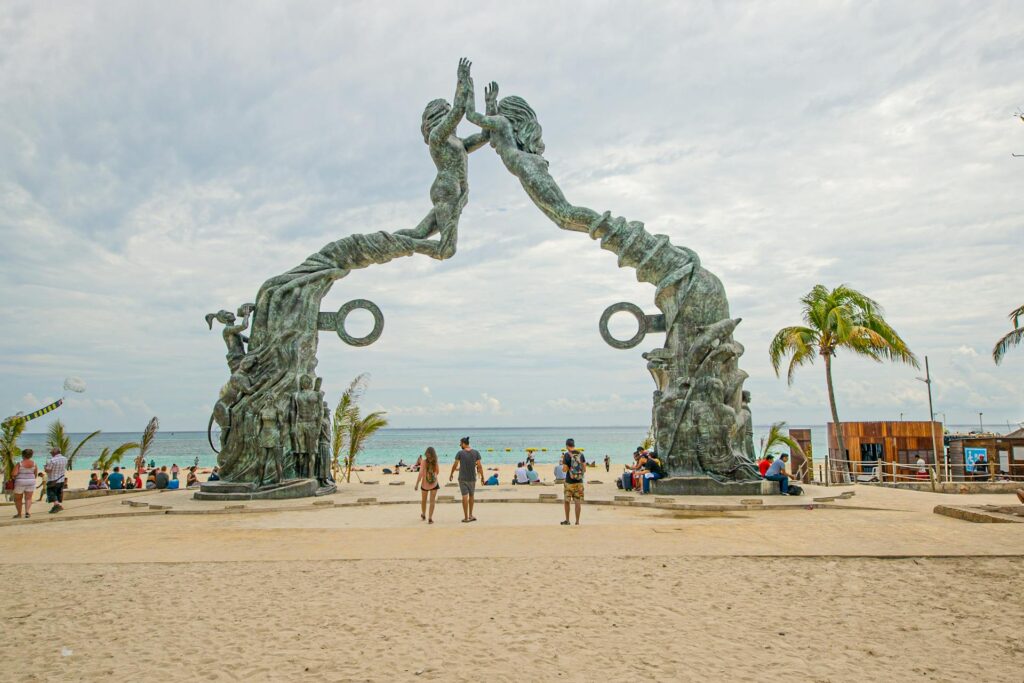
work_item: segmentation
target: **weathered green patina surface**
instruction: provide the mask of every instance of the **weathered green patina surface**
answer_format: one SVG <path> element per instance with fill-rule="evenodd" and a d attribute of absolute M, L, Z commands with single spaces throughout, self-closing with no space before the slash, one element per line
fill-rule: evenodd
<path fill-rule="evenodd" d="M 723 286 L 690 249 L 672 244 L 667 236 L 648 233 L 643 224 L 569 203 L 552 177 L 543 153 L 542 129 L 532 108 L 521 97 L 509 96 L 499 102 L 496 82 L 486 88 L 486 114 L 477 113 L 469 62 L 463 59 L 458 67 L 456 94 L 451 105 L 439 99 L 427 104 L 421 129 L 438 172 L 430 192 L 433 208 L 415 229 L 352 235 L 330 243 L 295 268 L 262 284 L 254 303 L 240 307 L 241 324 L 226 310 L 206 318 L 223 322 L 231 377 L 222 389 L 211 418 L 221 429 L 219 465 L 224 482 L 270 488 L 295 479 L 316 478 L 322 488 L 334 485 L 318 458 L 326 446 L 313 441 L 330 433 L 321 427 L 326 410 L 316 377 L 318 330 L 337 328 L 342 339 L 355 346 L 369 343 L 378 337 L 384 321 L 373 303 L 355 299 L 336 314 L 320 312 L 320 303 L 335 281 L 358 269 L 418 253 L 443 260 L 456 253 L 459 218 L 468 198 L 467 154 L 489 142 L 538 208 L 561 229 L 585 233 L 618 256 L 619 267 L 633 267 L 639 280 L 655 286 L 654 302 L 661 314 L 645 315 L 635 306 L 618 304 L 611 308 L 632 311 L 641 323 L 637 338 L 628 343 L 613 343 L 606 329 L 609 313 L 602 318 L 601 331 L 613 345 L 623 349 L 638 344 L 647 332 L 665 332 L 665 345 L 643 354 L 656 385 L 652 414 L 657 446 L 672 476 L 708 476 L 723 481 L 753 481 L 759 479 L 752 455 L 749 397 L 742 388 L 747 375 L 737 365 L 744 348 L 732 337 L 739 320 L 731 317 Z M 350 338 L 339 325 L 352 307 L 375 309 L 375 332 L 361 340 Z M 464 115 L 483 131 L 463 139 L 454 134 Z M 250 338 L 242 336 L 252 315 Z"/>

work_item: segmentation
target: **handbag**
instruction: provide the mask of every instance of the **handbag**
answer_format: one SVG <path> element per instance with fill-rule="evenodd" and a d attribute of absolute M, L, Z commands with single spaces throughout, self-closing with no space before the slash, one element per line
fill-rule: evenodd
<path fill-rule="evenodd" d="M 13 491 L 14 487 L 14 479 L 11 479 L 4 482 L 4 490 L 7 491 Z"/>

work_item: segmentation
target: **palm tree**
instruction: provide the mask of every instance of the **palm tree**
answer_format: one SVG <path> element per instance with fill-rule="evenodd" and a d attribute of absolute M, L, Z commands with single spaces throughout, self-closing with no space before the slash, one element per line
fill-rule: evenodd
<path fill-rule="evenodd" d="M 879 362 L 886 360 L 906 363 L 916 368 L 920 366 L 916 357 L 895 330 L 885 321 L 882 307 L 869 297 L 845 285 L 840 285 L 831 291 L 823 285 L 815 285 L 809 293 L 801 298 L 805 326 L 794 326 L 781 329 L 770 342 L 769 353 L 772 365 L 778 377 L 782 359 L 791 355 L 786 381 L 792 385 L 796 368 L 813 362 L 815 357 L 820 355 L 824 361 L 828 395 L 840 460 L 846 460 L 846 451 L 835 399 L 832 375 L 832 360 L 840 348 Z"/>
<path fill-rule="evenodd" d="M 149 422 L 146 427 L 137 446 L 139 453 L 135 460 L 136 470 L 141 471 L 146 456 L 149 452 L 155 441 L 155 437 L 159 427 L 159 421 L 157 417 L 153 417 Z"/>
<path fill-rule="evenodd" d="M 791 455 L 798 454 L 802 457 L 806 457 L 799 443 L 783 432 L 787 424 L 784 420 L 772 424 L 768 434 L 762 441 L 762 459 L 766 456 L 772 448 L 783 445 L 789 447 Z"/>
<path fill-rule="evenodd" d="M 67 469 L 73 469 L 74 460 L 83 446 L 91 439 L 102 432 L 97 430 L 87 436 L 71 451 L 71 440 L 65 429 L 62 421 L 58 419 L 49 425 L 47 432 L 47 437 L 46 441 L 49 448 L 56 448 L 67 457 Z"/>
<path fill-rule="evenodd" d="M 4 483 L 10 479 L 15 465 L 21 453 L 21 449 L 17 445 L 17 441 L 25 429 L 27 422 L 23 420 L 11 420 L 2 424 L 2 435 L 0 435 L 0 462 L 2 462 Z"/>
<path fill-rule="evenodd" d="M 344 449 L 351 430 L 351 426 L 358 417 L 359 412 L 357 404 L 365 390 L 369 375 L 364 373 L 356 377 L 342 395 L 334 412 L 332 432 L 332 473 L 336 473 L 340 469 L 339 460 L 340 454 Z"/>
<path fill-rule="evenodd" d="M 1024 306 L 1021 306 L 1010 313 L 1009 317 L 1013 325 L 1014 329 L 998 341 L 995 346 L 992 353 L 994 362 L 999 365 L 1008 350 L 1013 347 L 1019 345 L 1024 337 L 1024 326 L 1022 326 L 1021 321 L 1024 317 Z"/>
<path fill-rule="evenodd" d="M 346 477 L 346 482 L 350 482 L 351 472 L 357 456 L 371 435 L 388 424 L 384 411 L 376 411 L 369 414 L 364 418 L 360 418 L 359 408 L 355 406 L 353 420 L 350 425 L 347 437 L 348 452 L 345 459 Z"/>
<path fill-rule="evenodd" d="M 129 451 L 140 448 L 140 444 L 135 442 L 127 442 L 122 444 L 112 451 L 107 446 L 103 449 L 96 462 L 95 467 L 102 472 L 107 471 L 113 466 L 119 464 L 125 454 Z"/>

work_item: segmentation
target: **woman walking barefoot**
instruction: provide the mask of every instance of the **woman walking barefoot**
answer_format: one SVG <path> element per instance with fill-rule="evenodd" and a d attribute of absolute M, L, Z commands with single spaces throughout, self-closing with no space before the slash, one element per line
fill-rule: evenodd
<path fill-rule="evenodd" d="M 33 459 L 33 449 L 26 449 L 21 452 L 22 460 L 13 467 L 12 478 L 14 482 L 14 487 L 12 492 L 17 514 L 13 517 L 20 518 L 24 506 L 24 517 L 29 519 L 31 505 L 35 488 L 35 484 L 38 468 Z"/>
<path fill-rule="evenodd" d="M 421 490 L 421 519 L 425 519 L 432 525 L 437 493 L 440 487 L 438 479 L 439 467 L 436 451 L 433 447 L 428 447 L 425 451 L 414 488 Z M 429 516 L 427 510 L 428 496 L 429 498 Z"/>

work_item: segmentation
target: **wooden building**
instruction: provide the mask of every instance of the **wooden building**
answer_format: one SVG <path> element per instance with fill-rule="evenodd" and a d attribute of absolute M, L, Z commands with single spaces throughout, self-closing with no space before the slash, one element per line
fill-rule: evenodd
<path fill-rule="evenodd" d="M 1003 436 L 992 434 L 968 435 L 954 435 L 947 437 L 950 474 L 953 481 L 994 481 L 1002 479 L 1024 480 L 1024 430 L 1017 431 Z"/>
<path fill-rule="evenodd" d="M 935 461 L 935 448 L 937 448 L 940 468 L 944 467 L 943 428 L 941 421 L 927 422 L 896 421 L 892 422 L 841 422 L 846 453 L 843 457 L 839 455 L 834 423 L 827 423 L 828 449 L 832 472 L 832 481 L 839 482 L 861 479 L 877 478 L 884 481 L 910 480 L 916 477 L 916 470 L 913 466 L 920 457 L 931 467 Z"/>
<path fill-rule="evenodd" d="M 800 445 L 805 457 L 795 452 L 791 453 L 791 464 L 789 470 L 794 473 L 798 474 L 804 483 L 809 483 L 814 481 L 813 458 L 813 453 L 811 435 L 811 429 L 793 428 L 789 430 L 789 436 Z"/>

